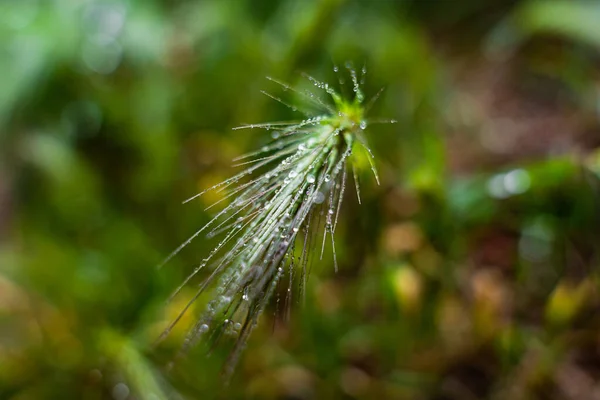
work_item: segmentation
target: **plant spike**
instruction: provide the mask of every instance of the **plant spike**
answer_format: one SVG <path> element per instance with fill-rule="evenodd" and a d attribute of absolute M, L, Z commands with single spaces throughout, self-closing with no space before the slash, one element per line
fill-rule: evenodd
<path fill-rule="evenodd" d="M 264 123 L 244 125 L 233 129 L 275 129 L 273 142 L 259 150 L 236 158 L 246 169 L 232 177 L 188 199 L 186 203 L 211 190 L 226 191 L 225 197 L 209 207 L 228 199 L 232 202 L 168 256 L 161 266 L 171 259 L 202 232 L 208 232 L 209 237 L 223 233 L 225 237 L 219 243 L 174 292 L 171 299 L 203 268 L 211 261 L 213 270 L 181 312 L 168 326 L 158 340 L 164 339 L 197 299 L 207 290 L 212 290 L 212 299 L 186 337 L 181 352 L 185 353 L 203 334 L 208 333 L 210 343 L 216 344 L 224 334 L 232 334 L 237 337 L 225 366 L 226 376 L 232 372 L 249 335 L 286 272 L 288 276 L 288 286 L 284 302 L 286 308 L 290 308 L 292 299 L 304 299 L 306 280 L 310 273 L 315 245 L 315 237 L 323 219 L 324 227 L 321 249 L 322 258 L 327 235 L 330 234 L 336 273 L 338 268 L 334 235 L 346 186 L 346 167 L 350 162 L 359 202 L 360 197 L 354 150 L 357 145 L 365 149 L 369 165 L 379 184 L 372 153 L 366 143 L 363 132 L 368 125 L 364 113 L 379 96 L 380 92 L 364 106 L 362 88 L 366 68 L 362 69 L 360 79 L 350 63 L 346 63 L 353 87 L 353 99 L 346 100 L 329 85 L 308 75 L 303 75 L 332 100 L 329 104 L 310 91 L 299 91 L 276 79 L 267 77 L 271 81 L 306 98 L 312 105 L 328 113 L 311 116 L 303 121 Z M 299 296 L 292 296 L 295 268 L 300 269 Z M 262 92 L 272 99 L 296 111 L 300 109 L 283 101 L 278 97 Z M 294 255 L 296 239 L 302 245 L 299 256 Z M 247 177 L 252 178 L 248 182 L 240 183 Z M 338 66 L 333 69 L 339 77 Z"/>

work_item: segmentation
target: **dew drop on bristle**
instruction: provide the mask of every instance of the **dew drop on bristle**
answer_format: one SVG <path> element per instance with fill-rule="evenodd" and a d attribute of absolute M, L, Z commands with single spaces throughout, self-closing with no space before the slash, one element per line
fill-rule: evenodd
<path fill-rule="evenodd" d="M 317 192 L 314 198 L 313 203 L 316 204 L 322 204 L 325 199 L 325 195 L 321 192 Z"/>

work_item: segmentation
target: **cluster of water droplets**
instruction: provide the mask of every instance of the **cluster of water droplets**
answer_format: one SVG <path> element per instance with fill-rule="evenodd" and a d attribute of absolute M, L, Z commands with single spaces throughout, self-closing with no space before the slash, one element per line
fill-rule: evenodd
<path fill-rule="evenodd" d="M 358 75 L 351 62 L 346 62 L 345 67 L 349 71 L 353 85 L 352 89 L 355 95 L 358 102 L 361 103 L 364 101 L 364 95 L 361 89 L 361 85 L 364 84 L 364 78 L 366 75 L 366 66 L 363 67 L 361 71 L 362 73 L 361 79 L 359 84 Z"/>

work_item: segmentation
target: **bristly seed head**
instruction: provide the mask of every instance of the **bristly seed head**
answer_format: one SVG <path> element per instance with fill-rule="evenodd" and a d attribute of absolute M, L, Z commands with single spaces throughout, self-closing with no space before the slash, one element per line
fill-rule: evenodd
<path fill-rule="evenodd" d="M 337 266 L 334 237 L 347 180 L 346 165 L 354 159 L 357 147 L 363 149 L 378 183 L 379 181 L 372 155 L 363 134 L 368 125 L 365 114 L 381 91 L 365 106 L 361 86 L 364 81 L 364 67 L 360 81 L 351 64 L 347 64 L 354 95 L 352 99 L 345 99 L 328 84 L 306 75 L 307 79 L 331 98 L 329 103 L 310 91 L 299 91 L 273 78 L 268 79 L 282 86 L 284 91 L 293 91 L 301 95 L 316 112 L 307 113 L 307 118 L 301 121 L 245 125 L 234 129 L 250 129 L 261 128 L 272 131 L 273 142 L 257 151 L 238 157 L 235 161 L 247 168 L 236 175 L 190 198 L 186 202 L 196 198 L 209 190 L 221 191 L 224 196 L 219 202 L 230 201 L 217 215 L 166 258 L 161 267 L 202 232 L 210 237 L 221 234 L 223 238 L 176 290 L 171 298 L 178 294 L 193 276 L 210 263 L 212 271 L 180 314 L 167 328 L 158 340 L 165 338 L 175 325 L 203 292 L 210 290 L 213 297 L 184 341 L 183 352 L 196 343 L 202 335 L 208 335 L 208 342 L 216 343 L 224 333 L 237 337 L 226 365 L 225 374 L 230 374 L 249 335 L 284 276 L 288 276 L 284 305 L 289 310 L 295 291 L 302 298 L 318 240 L 318 232 L 323 232 L 320 253 L 322 259 L 326 240 L 330 236 L 335 270 Z M 301 109 L 263 91 L 273 99 L 296 111 Z M 360 200 L 356 166 L 352 163 L 357 195 Z"/>

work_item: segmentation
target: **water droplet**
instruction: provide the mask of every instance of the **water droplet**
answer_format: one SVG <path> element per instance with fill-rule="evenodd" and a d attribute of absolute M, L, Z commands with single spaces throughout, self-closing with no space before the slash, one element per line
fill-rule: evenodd
<path fill-rule="evenodd" d="M 199 329 L 199 330 L 201 333 L 206 332 L 208 331 L 209 327 L 207 324 L 202 324 Z"/>
<path fill-rule="evenodd" d="M 298 176 L 298 172 L 294 170 L 290 172 L 289 175 L 290 178 L 294 178 Z"/>
<path fill-rule="evenodd" d="M 363 120 L 363 121 L 360 122 L 360 127 L 362 130 L 366 129 L 367 125 L 367 122 Z"/>
<path fill-rule="evenodd" d="M 277 131 L 273 131 L 271 135 L 273 139 L 278 139 L 280 137 L 280 133 Z"/>
<path fill-rule="evenodd" d="M 306 146 L 303 142 L 303 144 L 301 144 L 298 146 L 298 150 L 302 152 L 306 150 Z"/>
<path fill-rule="evenodd" d="M 317 192 L 313 201 L 315 204 L 319 204 L 323 203 L 324 199 L 325 199 L 325 195 L 321 192 Z"/>
<path fill-rule="evenodd" d="M 324 177 L 324 182 L 329 182 L 331 179 L 330 175 L 328 174 L 327 173 Z"/>
<path fill-rule="evenodd" d="M 306 179 L 309 184 L 311 184 L 315 182 L 315 176 L 313 175 L 308 175 Z"/>

